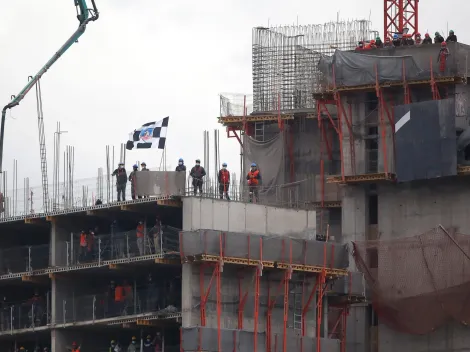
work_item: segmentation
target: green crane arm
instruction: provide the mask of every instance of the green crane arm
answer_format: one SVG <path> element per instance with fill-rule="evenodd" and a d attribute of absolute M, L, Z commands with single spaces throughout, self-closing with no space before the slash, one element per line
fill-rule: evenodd
<path fill-rule="evenodd" d="M 4 139 L 4 132 L 6 115 L 6 111 L 20 104 L 20 103 L 31 89 L 55 62 L 80 38 L 85 31 L 88 23 L 92 21 L 96 21 L 99 17 L 99 13 L 95 4 L 95 0 L 91 0 L 93 9 L 88 8 L 85 0 L 73 0 L 77 9 L 77 17 L 80 23 L 78 29 L 73 34 L 54 55 L 27 84 L 20 92 L 17 96 L 12 96 L 12 100 L 3 108 L 2 113 L 0 132 L 0 174 L 2 171 L 3 151 Z"/>

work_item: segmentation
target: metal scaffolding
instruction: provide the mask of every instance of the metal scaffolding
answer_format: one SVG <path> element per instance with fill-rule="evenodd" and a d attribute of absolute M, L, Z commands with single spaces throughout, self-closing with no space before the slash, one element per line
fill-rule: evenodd
<path fill-rule="evenodd" d="M 252 57 L 253 63 L 253 112 L 259 112 L 280 111 L 315 109 L 313 93 L 318 90 L 319 72 L 317 66 L 319 60 L 322 55 L 331 55 L 336 49 L 343 50 L 349 50 L 354 49 L 358 41 L 370 39 L 378 35 L 377 31 L 372 30 L 370 21 L 364 20 L 338 21 L 318 25 L 292 26 L 273 27 L 271 28 L 257 27 L 253 29 Z"/>

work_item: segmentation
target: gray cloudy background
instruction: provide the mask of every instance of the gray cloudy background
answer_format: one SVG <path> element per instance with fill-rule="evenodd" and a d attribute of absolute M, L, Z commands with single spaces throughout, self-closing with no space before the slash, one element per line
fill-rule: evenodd
<path fill-rule="evenodd" d="M 341 18 L 371 18 L 374 28 L 383 31 L 383 1 L 371 0 L 302 1 L 260 0 L 202 0 L 198 1 L 180 0 L 167 1 L 147 0 L 96 0 L 101 19 L 90 24 L 81 39 L 43 76 L 42 87 L 50 182 L 52 182 L 53 136 L 57 121 L 70 133 L 63 135 L 62 144 L 75 146 L 75 179 L 96 177 L 98 167 L 105 167 L 105 145 L 114 145 L 119 154 L 119 145 L 127 140 L 128 133 L 144 123 L 170 116 L 167 150 L 168 165 L 174 167 L 178 158 L 182 156 L 190 167 L 196 157 L 203 157 L 203 131 L 218 128 L 217 119 L 219 111 L 218 92 L 251 93 L 251 30 L 253 26 L 288 24 L 315 24 L 335 20 L 339 10 Z M 0 26 L 1 63 L 0 72 L 0 107 L 8 104 L 10 95 L 18 93 L 26 83 L 28 75 L 34 75 L 76 29 L 78 24 L 73 0 L 15 0 L 2 3 L 2 19 Z M 40 166 L 35 93 L 33 89 L 22 103 L 7 114 L 4 169 L 9 171 L 9 183 L 11 188 L 13 158 L 18 159 L 19 187 L 23 185 L 23 177 L 30 177 L 31 186 L 40 184 Z M 453 29 L 461 42 L 469 42 L 464 19 L 470 5 L 460 0 L 420 0 L 420 33 Z M 231 170 L 239 172 L 239 148 L 236 139 L 226 139 L 225 131 L 220 128 L 221 161 L 227 161 Z M 160 150 L 127 152 L 127 165 L 129 169 L 134 160 L 145 160 L 151 168 L 160 164 Z"/>

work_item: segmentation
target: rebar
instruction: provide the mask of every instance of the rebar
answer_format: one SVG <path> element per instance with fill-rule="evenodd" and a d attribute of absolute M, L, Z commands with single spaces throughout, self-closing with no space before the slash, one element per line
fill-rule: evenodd
<path fill-rule="evenodd" d="M 278 110 L 278 96 L 280 96 L 280 111 L 303 110 L 312 109 L 316 106 L 312 95 L 318 88 L 319 77 L 318 62 L 322 56 L 333 54 L 335 50 L 353 50 L 359 41 L 371 39 L 379 34 L 372 29 L 370 20 L 355 20 L 339 21 L 319 25 L 289 26 L 282 26 L 269 28 L 257 27 L 253 29 L 252 48 L 253 82 L 253 112 L 273 112 Z"/>

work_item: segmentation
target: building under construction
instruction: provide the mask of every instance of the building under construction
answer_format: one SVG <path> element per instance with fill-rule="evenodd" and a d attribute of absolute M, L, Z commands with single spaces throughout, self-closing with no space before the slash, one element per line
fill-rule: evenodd
<path fill-rule="evenodd" d="M 354 21 L 320 26 L 254 29 L 253 54 L 253 97 L 221 97 L 221 121 L 230 137 L 236 137 L 242 152 L 242 179 L 250 164 L 256 162 L 263 176 L 259 201 L 249 202 L 244 184 L 230 186 L 231 202 L 219 199 L 217 184 L 206 183 L 202 197 L 190 196 L 184 173 L 159 171 L 137 174 L 136 193 L 140 199 L 79 207 L 68 201 L 67 209 L 0 218 L 0 284 L 3 299 L 0 312 L 0 351 L 49 347 L 54 352 L 64 351 L 75 342 L 84 351 L 108 351 L 112 340 L 126 348 L 134 340 L 139 348 L 153 342 L 166 352 L 217 351 L 255 352 L 318 351 L 461 351 L 467 348 L 466 274 L 470 267 L 466 231 L 470 231 L 465 208 L 470 139 L 466 82 L 469 46 L 449 42 L 449 54 L 442 65 L 439 45 L 409 46 L 354 52 L 356 42 L 376 36 L 367 21 Z"/>
<path fill-rule="evenodd" d="M 222 96 L 220 121 L 227 129 L 227 137 L 236 137 L 241 147 L 246 172 L 252 162 L 256 162 L 263 176 L 262 198 L 269 203 L 284 198 L 285 205 L 316 210 L 316 232 L 338 245 L 353 244 L 348 270 L 362 272 L 367 283 L 366 300 L 348 305 L 344 339 L 339 348 L 349 351 L 458 351 L 467 349 L 466 327 L 468 318 L 465 293 L 469 282 L 465 276 L 470 264 L 469 247 L 466 233 L 470 232 L 465 206 L 470 140 L 469 111 L 467 79 L 469 46 L 452 42 L 447 43 L 448 52 L 442 51 L 440 44 L 392 47 L 365 51 L 337 50 L 329 53 L 309 52 L 295 42 L 297 34 L 303 39 L 302 28 L 287 34 L 285 30 L 256 28 L 253 46 L 253 96 L 230 103 L 230 96 Z M 316 66 L 311 76 L 302 73 L 303 67 Z M 266 32 L 271 41 L 262 41 L 258 32 Z M 348 49 L 354 49 L 357 43 L 354 39 Z M 326 301 L 333 301 L 327 294 Z"/>

